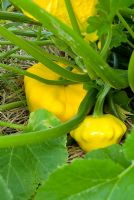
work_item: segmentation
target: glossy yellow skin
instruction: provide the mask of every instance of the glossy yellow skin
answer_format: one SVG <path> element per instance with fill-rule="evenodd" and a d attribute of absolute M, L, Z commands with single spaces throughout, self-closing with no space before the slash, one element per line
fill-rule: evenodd
<path fill-rule="evenodd" d="M 86 94 L 86 90 L 83 89 L 83 84 L 77 84 L 65 86 L 52 85 L 48 85 L 26 76 L 25 75 L 24 80 L 25 91 L 28 107 L 30 111 L 30 112 L 43 108 L 53 113 L 60 119 L 63 121 L 65 121 L 69 119 L 75 115 L 81 102 Z M 55 80 L 59 79 L 59 75 L 50 70 L 42 64 L 38 63 L 29 68 L 27 71 L 35 74 L 46 79 Z M 61 64 L 62 67 L 66 65 Z"/>
<path fill-rule="evenodd" d="M 120 140 L 126 131 L 127 127 L 126 126 L 121 120 L 110 114 L 105 114 L 103 115 L 98 117 L 92 116 L 87 116 L 83 122 L 79 125 L 79 127 L 74 130 L 71 131 L 71 135 L 78 143 L 81 148 L 86 152 L 88 152 L 95 149 L 106 147 L 113 144 L 119 143 Z"/>
<path fill-rule="evenodd" d="M 88 17 L 92 16 L 96 14 L 96 5 L 98 1 L 99 0 L 71 0 L 71 1 L 75 15 L 81 30 L 88 40 L 91 39 L 89 40 L 93 41 L 97 39 L 97 35 L 93 33 L 94 34 L 84 34 L 86 31 L 87 25 L 87 21 Z M 59 19 L 66 24 L 70 26 L 71 26 L 71 24 L 67 10 L 65 4 L 65 0 L 33 0 L 36 4 Z M 25 12 L 25 14 L 30 17 L 32 16 Z"/>

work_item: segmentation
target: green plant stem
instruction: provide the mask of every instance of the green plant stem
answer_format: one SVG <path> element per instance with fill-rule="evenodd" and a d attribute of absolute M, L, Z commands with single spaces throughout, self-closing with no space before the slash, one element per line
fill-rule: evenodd
<path fill-rule="evenodd" d="M 41 23 L 36 21 L 35 21 L 30 18 L 29 18 L 24 15 L 23 14 L 14 12 L 0 11 L 0 19 L 13 21 L 16 22 L 20 22 L 32 24 L 39 25 L 40 27 Z"/>
<path fill-rule="evenodd" d="M 108 33 L 105 44 L 104 45 L 100 53 L 100 56 L 103 58 L 105 58 L 107 54 L 111 41 L 112 35 L 112 29 L 110 28 L 108 32 Z"/>
<path fill-rule="evenodd" d="M 0 126 L 7 127 L 20 130 L 24 130 L 26 127 L 26 126 L 12 123 L 10 122 L 5 122 L 0 120 Z"/>
<path fill-rule="evenodd" d="M 21 106 L 22 106 L 26 105 L 26 101 L 18 101 L 14 102 L 1 105 L 0 106 L 0 111 L 4 111 L 9 110 L 20 107 Z"/>
<path fill-rule="evenodd" d="M 128 31 L 134 40 L 134 33 L 130 26 L 129 25 L 118 11 L 117 15 L 120 20 L 124 26 Z"/>
<path fill-rule="evenodd" d="M 41 36 L 42 28 L 40 25 L 38 28 L 37 36 L 37 40 L 40 40 Z"/>
<path fill-rule="evenodd" d="M 31 41 L 31 43 L 34 43 L 40 46 L 51 45 L 55 44 L 50 40 L 46 40 L 40 41 L 42 40 L 38 41 L 34 40 L 36 41 Z M 0 45 L 12 45 L 14 44 L 10 41 L 0 41 Z"/>
<path fill-rule="evenodd" d="M 8 51 L 1 54 L 0 55 L 0 60 L 4 59 L 4 58 L 8 57 L 15 52 L 19 50 L 19 48 L 18 47 L 14 47 L 14 48 Z"/>
<path fill-rule="evenodd" d="M 51 80 L 45 79 L 41 77 L 29 72 L 25 70 L 20 69 L 20 68 L 15 66 L 11 66 L 4 64 L 0 63 L 0 67 L 4 68 L 5 69 L 21 75 L 27 76 L 34 79 L 46 84 L 51 85 L 64 85 L 75 84 L 77 83 L 69 80 L 62 79 L 60 80 Z"/>
<path fill-rule="evenodd" d="M 126 9 L 121 9 L 120 11 L 122 15 L 126 15 L 130 17 L 130 16 L 134 15 L 134 9 L 128 8 L 124 8 Z"/>
<path fill-rule="evenodd" d="M 37 41 L 30 41 L 40 46 L 51 45 L 55 44 L 51 41 L 53 40 L 41 40 L 43 41 L 39 40 L 35 40 Z"/>
<path fill-rule="evenodd" d="M 75 65 L 73 61 L 65 59 L 64 57 L 58 57 L 60 56 L 51 55 L 53 56 L 53 60 L 57 62 L 60 62 L 73 67 L 74 68 L 75 68 L 81 72 L 82 72 L 82 68 L 81 70 L 77 65 Z M 38 60 L 34 58 L 34 57 L 26 55 L 22 56 L 24 55 L 15 54 L 10 55 L 7 57 L 11 58 L 16 58 L 21 60 L 25 60 L 36 61 Z M 1 58 L 1 53 L 0 56 Z"/>
<path fill-rule="evenodd" d="M 110 86 L 106 84 L 103 86 L 102 87 L 102 88 L 99 93 L 97 97 L 97 99 L 94 110 L 93 115 L 95 116 L 99 116 L 103 115 L 103 106 L 105 99 L 105 98 L 108 93 L 110 89 Z"/>
<path fill-rule="evenodd" d="M 10 31 L 17 35 L 31 37 L 37 37 L 38 36 L 38 32 L 37 31 L 25 30 L 11 29 Z M 42 37 L 43 36 L 47 33 L 43 31 L 41 33 Z"/>
<path fill-rule="evenodd" d="M 16 58 L 20 60 L 25 60 L 36 61 L 36 59 L 31 56 L 25 55 L 24 56 L 22 55 L 17 54 L 13 54 L 8 56 L 10 58 L 14 58 L 12 59 Z"/>
<path fill-rule="evenodd" d="M 76 128 L 81 121 L 83 121 L 83 120 L 87 114 L 91 109 L 94 103 L 96 96 L 96 90 L 92 88 L 87 93 L 87 94 L 82 102 L 80 106 L 77 114 L 75 117 L 68 121 L 63 123 L 62 124 L 50 129 L 33 132 L 31 132 L 20 134 L 19 133 L 15 135 L 3 136 L 0 139 L 0 148 L 14 147 L 26 145 L 30 144 L 34 144 L 41 143 L 51 138 L 55 138 L 63 135 L 69 133 L 72 129 Z"/>
<path fill-rule="evenodd" d="M 15 54 L 11 54 L 15 52 L 20 48 L 16 47 L 12 49 L 7 52 L 3 53 L 0 53 L 0 59 L 2 59 L 6 57 L 16 58 L 24 60 L 36 60 L 34 61 L 38 60 L 33 57 L 25 55 L 27 56 L 19 55 Z M 72 66 L 72 67 L 77 69 L 80 70 L 76 64 L 75 66 L 75 63 L 73 61 L 69 60 L 65 59 L 67 58 L 61 57 L 60 57 L 56 55 L 49 53 L 45 50 L 43 50 L 45 54 L 47 57 L 48 58 L 54 61 L 64 63 L 64 64 Z"/>
<path fill-rule="evenodd" d="M 72 4 L 71 4 L 70 0 L 65 0 L 66 7 L 68 12 L 69 16 L 73 29 L 78 35 L 82 37 L 80 29 L 76 18 L 75 14 L 73 10 Z"/>

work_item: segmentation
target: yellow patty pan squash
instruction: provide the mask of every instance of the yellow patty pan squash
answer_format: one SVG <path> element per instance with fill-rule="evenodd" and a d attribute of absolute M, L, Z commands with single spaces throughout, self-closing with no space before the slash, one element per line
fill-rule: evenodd
<path fill-rule="evenodd" d="M 94 33 L 88 34 L 84 33 L 86 32 L 87 24 L 87 19 L 91 16 L 95 15 L 96 13 L 96 5 L 98 1 L 99 0 L 71 0 L 72 5 L 74 10 L 77 21 L 82 32 L 85 37 L 90 40 L 93 41 L 97 39 L 97 35 Z M 34 2 L 39 6 L 59 19 L 66 24 L 70 26 L 71 26 L 71 24 L 68 13 L 66 8 L 65 1 L 66 0 L 33 0 L 33 2 Z M 24 11 L 24 13 L 28 16 L 33 18 L 33 17 Z"/>
<path fill-rule="evenodd" d="M 63 121 L 65 121 L 69 119 L 75 115 L 81 102 L 86 94 L 86 90 L 83 89 L 83 84 L 76 84 L 64 86 L 65 85 L 48 85 L 26 76 L 25 75 L 24 80 L 25 91 L 28 107 L 30 112 L 43 108 L 53 113 L 60 119 Z M 59 75 L 50 70 L 42 64 L 38 63 L 26 70 L 43 78 L 51 80 L 57 80 L 59 79 Z M 63 67 L 63 64 L 60 65 Z"/>
<path fill-rule="evenodd" d="M 106 147 L 113 144 L 119 143 L 120 140 L 126 131 L 126 126 L 121 120 L 110 114 L 105 114 L 101 116 L 87 116 L 81 124 L 75 129 L 71 131 L 71 135 L 78 143 L 81 148 L 86 152 L 88 152 L 95 149 Z"/>

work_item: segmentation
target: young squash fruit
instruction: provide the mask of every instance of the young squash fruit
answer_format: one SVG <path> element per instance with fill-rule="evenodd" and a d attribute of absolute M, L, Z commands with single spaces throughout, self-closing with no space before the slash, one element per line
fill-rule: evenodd
<path fill-rule="evenodd" d="M 101 116 L 87 116 L 81 124 L 75 129 L 71 131 L 71 135 L 78 143 L 81 148 L 86 152 L 88 152 L 92 150 L 101 148 L 106 147 L 113 144 L 119 143 L 120 140 L 122 136 L 123 136 L 127 129 L 126 125 L 119 119 L 116 117 L 110 114 L 104 114 Z"/>
<path fill-rule="evenodd" d="M 98 37 L 97 37 L 96 33 L 86 34 L 87 24 L 87 20 L 90 16 L 94 16 L 96 13 L 96 7 L 98 0 L 71 0 L 72 6 L 78 23 L 81 31 L 85 37 L 86 38 L 91 41 L 93 41 L 97 40 Z M 33 2 L 51 14 L 56 17 L 63 22 L 68 25 L 71 26 L 71 23 L 69 17 L 68 12 L 66 8 L 65 0 L 33 0 Z M 26 15 L 34 19 L 31 15 L 24 11 L 23 11 Z"/>
<path fill-rule="evenodd" d="M 65 121 L 69 119 L 75 115 L 81 102 L 86 94 L 86 90 L 84 89 L 83 88 L 83 84 L 76 84 L 64 86 L 65 85 L 48 85 L 38 81 L 29 77 L 25 76 L 24 79 L 25 92 L 28 106 L 30 112 L 43 108 L 53 113 L 60 119 L 63 121 Z M 26 70 L 43 78 L 51 80 L 57 80 L 59 79 L 59 75 L 50 70 L 42 64 L 38 63 Z M 60 64 L 62 67 L 66 65 Z"/>

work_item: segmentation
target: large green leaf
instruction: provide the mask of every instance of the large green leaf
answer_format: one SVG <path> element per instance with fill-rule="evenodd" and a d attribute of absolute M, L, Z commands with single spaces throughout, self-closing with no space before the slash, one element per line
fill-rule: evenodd
<path fill-rule="evenodd" d="M 13 195 L 12 195 L 10 190 L 8 188 L 6 183 L 3 179 L 1 175 L 0 176 L 0 198 L 3 200 L 12 200 L 13 199 Z"/>
<path fill-rule="evenodd" d="M 49 174 L 55 170 L 56 168 L 65 163 L 67 158 L 66 141 L 66 136 L 62 136 L 55 139 L 52 139 L 39 145 L 28 145 L 20 148 L 4 149 L 0 149 L 0 172 L 7 184 L 9 188 L 12 192 L 15 200 L 28 199 L 34 194 L 36 189 L 40 183 L 48 178 Z M 47 111 L 43 110 L 39 110 L 31 114 L 27 131 L 44 130 L 54 126 L 61 123 L 57 118 Z"/>
<path fill-rule="evenodd" d="M 130 164 L 130 162 L 129 162 L 124 154 L 123 147 L 120 145 L 116 144 L 114 145 L 113 145 L 109 147 L 101 149 L 95 150 L 86 154 L 85 157 L 85 159 L 98 159 L 102 160 L 105 159 L 109 159 L 123 166 L 124 167 L 128 167 Z"/>
<path fill-rule="evenodd" d="M 81 199 L 88 200 L 104 200 L 102 199 L 109 200 L 132 200 L 134 193 L 133 184 L 134 186 L 134 164 L 131 165 L 123 171 L 123 168 L 119 165 L 109 160 L 97 160 L 91 159 L 93 160 L 78 160 L 74 162 L 70 165 L 59 169 L 50 176 L 48 180 L 38 191 L 35 200 L 41 200 L 45 199 L 50 200 L 83 200 Z"/>
<path fill-rule="evenodd" d="M 50 176 L 48 180 L 38 191 L 35 199 L 37 200 L 41 200 L 45 199 L 50 200 L 60 200 L 67 199 L 72 200 L 81 199 L 94 199 L 92 200 L 98 199 L 107 199 L 107 197 L 111 192 L 113 188 L 115 183 L 118 179 L 117 177 L 121 172 L 122 174 L 123 169 L 121 166 L 109 160 L 96 160 L 92 159 L 94 160 L 80 160 L 74 161 L 71 165 L 65 166 L 60 169 L 59 169 Z M 92 195 L 97 197 L 93 198 Z M 102 197 L 102 198 L 100 196 L 101 193 Z"/>

